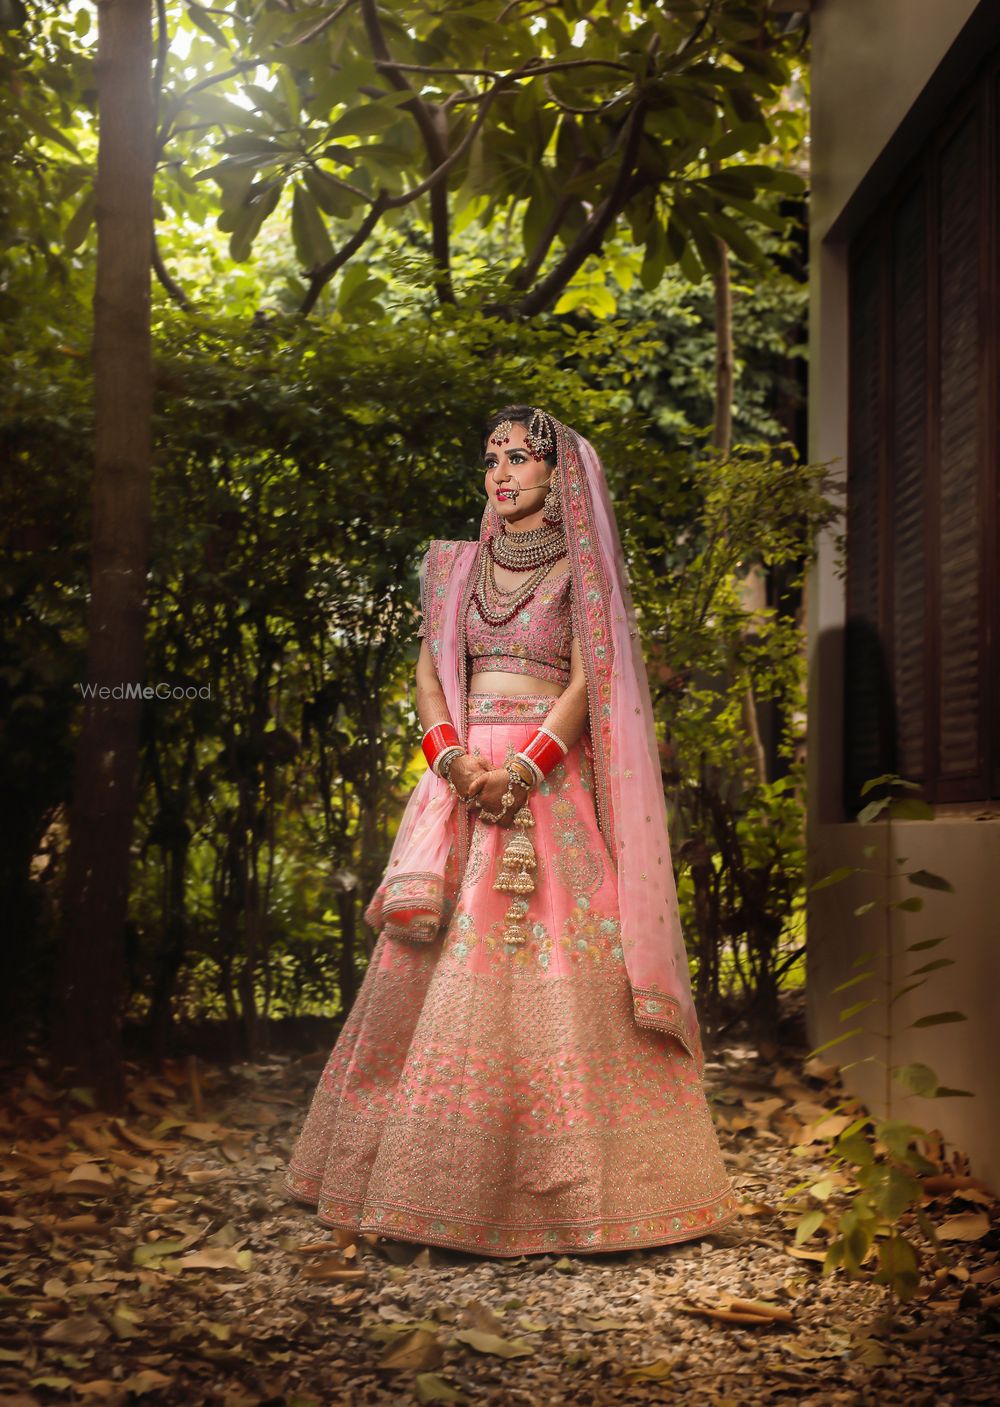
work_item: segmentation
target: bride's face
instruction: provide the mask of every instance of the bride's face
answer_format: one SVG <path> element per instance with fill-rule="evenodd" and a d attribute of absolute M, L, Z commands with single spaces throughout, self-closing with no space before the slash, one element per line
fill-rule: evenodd
<path fill-rule="evenodd" d="M 514 421 L 506 443 L 499 446 L 492 437 L 488 442 L 484 453 L 485 483 L 486 493 L 501 519 L 514 522 L 533 516 L 541 511 L 552 469 L 543 458 L 536 458 L 526 444 L 527 428 Z"/>

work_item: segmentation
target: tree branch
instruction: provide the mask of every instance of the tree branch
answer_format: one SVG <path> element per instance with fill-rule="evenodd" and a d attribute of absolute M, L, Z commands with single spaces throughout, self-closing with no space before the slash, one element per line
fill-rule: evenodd
<path fill-rule="evenodd" d="M 641 89 L 626 123 L 627 130 L 621 164 L 611 191 L 554 268 L 517 306 L 516 311 L 523 317 L 529 317 L 542 310 L 565 286 L 590 255 L 599 252 L 608 229 L 629 198 L 633 173 L 643 133 L 646 105 Z M 654 35 L 647 49 L 647 72 L 660 46 L 659 35 Z M 495 309 L 505 315 L 509 315 L 509 309 Z"/>
<path fill-rule="evenodd" d="M 312 29 L 308 30 L 294 40 L 290 42 L 289 47 L 300 45 L 310 42 L 319 36 L 328 28 L 353 4 L 356 0 L 342 0 L 341 4 L 337 6 L 335 10 L 318 22 Z"/>
<path fill-rule="evenodd" d="M 385 71 L 390 82 L 398 90 L 410 93 L 411 97 L 399 107 L 410 112 L 416 122 L 424 143 L 429 167 L 436 178 L 429 187 L 433 258 L 438 274 L 436 285 L 439 302 L 455 304 L 456 300 L 452 282 L 450 264 L 450 235 L 447 184 L 444 178 L 450 168 L 447 162 L 447 126 L 443 132 L 439 129 L 436 111 L 411 86 L 391 57 L 378 15 L 375 0 L 361 0 L 362 16 L 377 68 Z"/>
<path fill-rule="evenodd" d="M 192 305 L 191 301 L 180 286 L 168 272 L 162 259 L 155 228 L 151 232 L 152 267 L 157 277 L 167 293 L 183 310 L 189 310 Z"/>
<path fill-rule="evenodd" d="M 156 52 L 153 77 L 154 99 L 158 109 L 162 91 L 163 78 L 166 61 L 169 49 L 169 40 L 165 7 L 165 0 L 157 0 L 155 5 L 157 26 L 156 33 Z"/>
<path fill-rule="evenodd" d="M 574 194 L 565 193 L 556 201 L 534 249 L 513 279 L 513 287 L 519 290 L 528 288 L 536 276 L 552 243 L 559 231 L 567 213 L 577 198 Z M 577 157 L 567 185 L 572 186 L 587 168 L 587 162 L 582 152 L 579 132 L 576 124 L 569 124 Z"/>
<path fill-rule="evenodd" d="M 386 208 L 398 208 L 408 204 L 443 180 L 444 176 L 451 167 L 455 165 L 469 148 L 483 125 L 493 101 L 506 84 L 506 80 L 501 79 L 485 96 L 485 100 L 463 140 L 445 159 L 435 171 L 417 186 L 399 195 L 386 198 Z"/>
<path fill-rule="evenodd" d="M 646 106 L 641 98 L 636 103 L 627 121 L 628 129 L 620 166 L 612 189 L 556 265 L 517 306 L 521 316 L 531 316 L 545 308 L 566 285 L 590 255 L 598 253 L 610 225 L 625 203 L 641 138 Z"/>
<path fill-rule="evenodd" d="M 325 263 L 314 270 L 310 276 L 310 286 L 298 310 L 300 316 L 306 317 L 315 304 L 322 290 L 332 277 L 357 251 L 367 239 L 377 223 L 385 207 L 386 197 L 381 192 L 376 198 L 355 234 Z"/>
<path fill-rule="evenodd" d="M 165 0 L 155 0 L 156 26 L 156 52 L 153 77 L 154 97 L 154 122 L 158 113 L 163 94 L 163 80 L 169 49 L 169 39 Z M 183 309 L 190 309 L 191 302 L 181 287 L 168 272 L 162 259 L 158 243 L 154 214 L 151 226 L 151 259 L 153 271 L 169 296 Z M 162 150 L 158 144 L 154 148 L 154 174 Z"/>
<path fill-rule="evenodd" d="M 390 59 L 386 62 L 376 61 L 375 66 L 391 68 L 401 73 L 413 72 L 437 75 L 486 77 L 496 79 L 503 77 L 537 76 L 582 67 L 604 67 L 625 73 L 631 78 L 635 77 L 633 69 L 621 62 L 597 58 L 546 62 L 538 57 L 529 58 L 519 69 L 505 72 L 496 69 L 437 66 L 404 63 Z"/>

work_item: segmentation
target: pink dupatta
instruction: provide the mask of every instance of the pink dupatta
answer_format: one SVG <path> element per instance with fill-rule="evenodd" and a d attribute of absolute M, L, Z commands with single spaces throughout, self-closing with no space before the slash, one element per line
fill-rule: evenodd
<path fill-rule="evenodd" d="M 465 859 L 460 864 L 456 852 L 460 829 L 467 830 L 466 810 L 445 780 L 427 767 L 408 799 L 383 877 L 364 914 L 365 919 L 377 933 L 385 926 L 390 936 L 429 941 L 436 937 L 451 913 Z M 434 541 L 420 566 L 421 595 L 426 633 L 452 721 L 466 718 L 464 623 L 460 625 L 460 609 L 477 551 L 477 542 Z M 467 740 L 467 726 L 458 728 L 463 742 Z M 459 810 L 466 825 L 460 827 Z"/>
<path fill-rule="evenodd" d="M 626 568 L 611 499 L 600 458 L 590 442 L 553 418 L 574 604 L 575 627 L 586 669 L 598 825 L 617 873 L 623 955 L 633 996 L 634 1019 L 640 1025 L 660 1030 L 678 1040 L 702 1072 L 704 1061 L 678 907 L 650 693 Z M 438 936 L 450 916 L 468 855 L 471 818 L 444 782 L 428 769 L 410 795 L 382 881 L 364 914 L 371 926 L 396 936 L 427 940 Z M 463 744 L 468 741 L 467 676 L 464 624 L 480 546 L 502 526 L 489 502 L 482 517 L 478 541 L 434 541 L 421 567 L 421 593 L 427 637 L 451 716 Z"/>

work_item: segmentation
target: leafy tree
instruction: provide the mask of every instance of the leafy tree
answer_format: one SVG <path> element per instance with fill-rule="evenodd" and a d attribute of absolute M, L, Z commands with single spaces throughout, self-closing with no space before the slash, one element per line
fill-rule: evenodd
<path fill-rule="evenodd" d="M 540 398 L 602 444 L 646 601 L 656 668 L 685 675 L 702 650 L 706 688 L 661 689 L 658 706 L 678 764 L 679 848 L 700 828 L 715 864 L 729 840 L 695 812 L 696 729 L 721 758 L 734 757 L 729 822 L 741 829 L 768 924 L 797 886 L 794 793 L 772 803 L 748 778 L 729 686 L 760 688 L 796 628 L 788 619 L 756 653 L 732 581 L 725 577 L 712 606 L 728 637 L 702 636 L 684 624 L 717 520 L 726 471 L 690 448 L 725 398 L 753 441 L 780 439 L 784 407 L 770 399 L 771 365 L 756 358 L 758 343 L 782 360 L 803 294 L 774 271 L 790 250 L 780 196 L 802 186 L 790 172 L 801 136 L 799 34 L 760 5 L 660 6 L 579 1 L 530 13 L 520 4 L 457 4 L 442 18 L 419 6 L 164 3 L 158 5 L 153 71 L 158 103 L 154 268 L 179 313 L 158 308 L 155 497 L 148 643 L 151 677 L 212 677 L 220 686 L 211 709 L 194 700 L 144 709 L 137 868 L 127 947 L 130 1006 L 164 1049 L 172 1014 L 203 1000 L 227 1015 L 235 1050 L 259 1047 L 267 1014 L 317 1005 L 331 985 L 349 1002 L 361 953 L 360 903 L 377 874 L 413 757 L 405 622 L 415 591 L 411 570 L 429 535 L 472 535 L 479 516 L 459 431 L 500 400 Z M 7 683 L 31 752 L 50 720 L 48 759 L 63 756 L 83 633 L 88 341 L 96 102 L 88 34 L 30 1 L 0 40 L 0 59 L 16 79 L 0 111 L 11 167 L 0 176 L 0 193 L 23 218 L 0 297 L 14 373 L 5 389 L 8 447 L 45 483 L 38 502 L 54 506 L 61 586 L 44 582 L 51 560 L 32 537 L 36 516 L 20 499 L 26 535 L 4 583 L 37 612 L 31 652 L 11 642 Z M 723 533 L 715 547 L 730 577 L 750 551 L 769 552 L 787 466 L 764 454 L 753 482 L 760 523 Z M 718 991 L 719 926 L 697 932 L 704 991 Z M 754 849 L 747 816 L 784 814 L 770 860 Z M 31 816 L 35 841 L 61 813 L 56 769 Z M 814 484 L 807 472 L 785 507 L 800 514 L 796 552 L 808 533 Z M 723 885 L 725 932 L 740 941 L 730 917 L 752 914 L 735 878 Z M 733 269 L 732 336 L 718 322 L 718 289 Z M 421 114 L 430 113 L 445 154 L 436 166 Z M 35 848 L 9 850 L 11 874 L 21 876 Z M 21 787 L 31 770 L 8 753 L 4 771 Z M 46 466 L 48 448 L 58 448 L 66 494 Z M 718 347 L 728 348 L 731 387 L 722 391 Z M 20 109 L 47 113 L 52 131 L 21 120 Z M 758 275 L 741 293 L 738 270 L 749 260 Z M 780 697 L 793 701 L 792 671 L 780 673 Z M 747 980 L 768 974 L 767 945 Z M 318 307 L 324 322 L 283 316 Z M 206 223 L 218 213 L 227 248 Z M 39 671 L 42 638 L 54 663 Z"/>
<path fill-rule="evenodd" d="M 269 220 L 288 218 L 304 285 L 298 309 L 311 312 L 330 280 L 344 271 L 363 285 L 371 241 L 380 229 L 407 226 L 430 254 L 436 298 L 444 305 L 462 299 L 504 316 L 528 317 L 559 306 L 564 293 L 620 227 L 644 250 L 640 279 L 648 290 L 675 264 L 692 282 L 719 270 L 719 238 L 757 269 L 766 263 L 756 232 L 783 226 L 765 195 L 804 189 L 789 157 L 802 141 L 802 120 L 793 98 L 804 34 L 801 14 L 776 13 L 762 0 L 681 0 L 667 8 L 650 0 L 577 0 L 536 9 L 514 0 L 464 0 L 442 15 L 418 2 L 381 8 L 375 0 L 348 0 L 328 8 L 276 0 L 232 0 L 225 6 L 158 4 L 158 215 L 165 223 L 205 219 L 204 181 L 215 183 L 232 258 L 246 261 Z M 496 270 L 492 288 L 467 287 L 457 238 L 471 223 L 486 229 L 499 220 L 519 230 L 522 248 Z M 183 305 L 189 296 L 156 245 L 153 256 L 163 286 Z M 92 192 L 84 190 L 75 219 L 74 235 L 92 210 Z"/>

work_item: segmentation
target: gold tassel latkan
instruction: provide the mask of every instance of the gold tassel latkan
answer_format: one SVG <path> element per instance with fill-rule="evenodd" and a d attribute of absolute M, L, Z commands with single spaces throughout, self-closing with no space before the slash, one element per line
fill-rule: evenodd
<path fill-rule="evenodd" d="M 535 823 L 528 805 L 524 804 L 515 815 L 513 824 L 515 828 L 505 846 L 493 886 L 494 890 L 515 895 L 505 915 L 507 925 L 503 936 L 505 943 L 523 943 L 528 938 L 522 922 L 528 911 L 527 895 L 535 891 L 534 872 L 537 868 L 537 858 L 531 839 L 526 833 Z"/>

